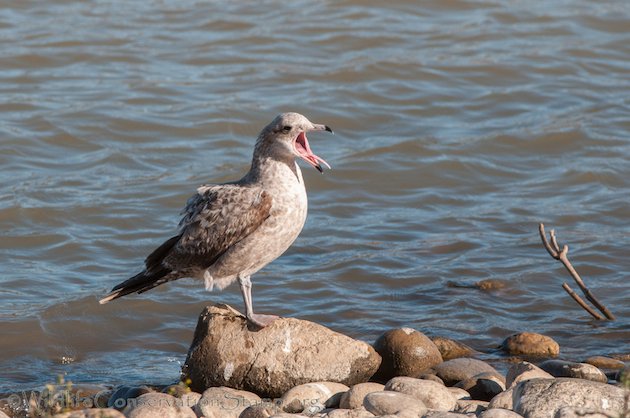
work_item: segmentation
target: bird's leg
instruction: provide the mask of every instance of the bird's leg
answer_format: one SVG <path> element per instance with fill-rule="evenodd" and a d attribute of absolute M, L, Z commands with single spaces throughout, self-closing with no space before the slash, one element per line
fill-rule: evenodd
<path fill-rule="evenodd" d="M 252 285 L 251 281 L 250 276 L 243 276 L 239 275 L 238 278 L 246 310 L 246 316 L 249 321 L 262 328 L 266 327 L 280 317 L 273 315 L 255 314 L 253 310 L 251 292 Z"/>

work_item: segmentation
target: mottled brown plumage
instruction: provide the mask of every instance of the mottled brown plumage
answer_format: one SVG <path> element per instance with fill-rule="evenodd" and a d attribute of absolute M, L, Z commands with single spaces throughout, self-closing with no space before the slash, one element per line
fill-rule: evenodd
<path fill-rule="evenodd" d="M 134 292 L 141 293 L 166 282 L 184 277 L 205 279 L 206 288 L 210 290 L 215 286 L 221 289 L 238 279 L 240 283 L 248 319 L 261 326 L 265 326 L 277 317 L 253 314 L 250 276 L 282 254 L 297 237 L 305 222 L 307 209 L 307 200 L 300 167 L 296 164 L 295 157 L 302 158 L 321 172 L 323 160 L 312 153 L 305 132 L 316 130 L 333 131 L 325 125 L 314 125 L 303 116 L 296 113 L 286 113 L 280 115 L 262 130 L 257 140 L 250 170 L 243 178 L 236 182 L 217 185 L 202 185 L 187 202 L 179 228 L 179 234 L 166 241 L 145 259 L 145 270 L 114 287 L 111 293 L 99 302 L 104 303 Z"/>

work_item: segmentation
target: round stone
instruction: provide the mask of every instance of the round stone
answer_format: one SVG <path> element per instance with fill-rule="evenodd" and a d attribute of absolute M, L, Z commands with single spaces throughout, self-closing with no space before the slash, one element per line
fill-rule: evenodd
<path fill-rule="evenodd" d="M 505 339 L 502 344 L 502 349 L 509 354 L 514 355 L 548 356 L 556 356 L 559 354 L 560 348 L 557 342 L 556 342 L 550 337 L 541 334 L 526 332 L 516 334 L 512 335 Z"/>

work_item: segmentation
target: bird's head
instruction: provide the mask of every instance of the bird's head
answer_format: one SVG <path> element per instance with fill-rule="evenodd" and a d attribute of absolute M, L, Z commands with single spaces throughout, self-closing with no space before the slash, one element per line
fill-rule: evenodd
<path fill-rule="evenodd" d="M 313 153 L 310 148 L 306 133 L 313 131 L 323 131 L 334 132 L 328 125 L 314 124 L 301 114 L 289 112 L 280 114 L 268 125 L 264 128 L 259 137 L 257 147 L 261 151 L 279 153 L 285 156 L 293 158 L 296 156 L 302 159 L 311 165 L 319 171 L 323 172 L 322 164 L 331 169 L 327 162 Z"/>

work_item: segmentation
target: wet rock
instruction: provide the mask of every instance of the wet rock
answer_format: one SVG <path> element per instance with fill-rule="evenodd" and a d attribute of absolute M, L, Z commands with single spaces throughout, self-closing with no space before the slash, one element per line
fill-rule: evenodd
<path fill-rule="evenodd" d="M 442 358 L 438 349 L 434 343 L 427 337 L 419 331 L 409 328 L 402 328 L 388 331 L 379 337 L 374 344 L 374 349 L 382 356 L 382 362 L 377 372 L 373 378 L 378 381 L 385 381 L 397 376 L 417 376 L 426 369 L 442 362 Z"/>
<path fill-rule="evenodd" d="M 196 411 L 206 418 L 238 418 L 241 413 L 247 408 L 254 405 L 258 405 L 262 403 L 260 397 L 253 393 L 234 389 L 226 387 L 212 387 L 203 392 L 202 396 L 197 404 Z"/>
<path fill-rule="evenodd" d="M 617 370 L 621 369 L 625 366 L 624 362 L 610 357 L 602 356 L 592 356 L 588 358 L 583 362 L 589 364 L 601 369 Z"/>
<path fill-rule="evenodd" d="M 505 390 L 504 378 L 496 373 L 490 372 L 484 372 L 470 378 L 460 381 L 454 386 L 465 390 L 469 393 L 473 400 L 490 401 L 495 396 Z"/>
<path fill-rule="evenodd" d="M 497 408 L 498 409 L 504 409 L 513 410 L 513 387 L 505 390 L 505 391 L 498 394 L 489 402 L 488 408 L 491 409 Z"/>
<path fill-rule="evenodd" d="M 355 385 L 342 395 L 340 402 L 340 408 L 347 409 L 355 409 L 363 407 L 363 401 L 365 397 L 368 393 L 380 391 L 384 391 L 384 385 L 382 384 L 370 382 L 360 383 Z"/>
<path fill-rule="evenodd" d="M 154 392 L 155 393 L 146 393 L 136 398 L 129 401 L 128 405 L 123 411 L 125 418 L 153 418 L 157 417 L 164 418 L 198 418 L 190 407 L 183 406 L 181 400 L 167 394 Z"/>
<path fill-rule="evenodd" d="M 111 408 L 91 408 L 87 409 L 79 410 L 54 415 L 53 418 L 126 418 L 123 414 L 115 409 Z M 0 418 L 10 418 L 1 412 L 0 412 Z"/>
<path fill-rule="evenodd" d="M 155 392 L 152 389 L 146 386 L 130 387 L 132 386 L 119 386 L 113 393 L 110 397 L 107 404 L 108 408 L 114 408 L 118 410 L 122 410 L 126 408 L 130 401 L 144 394 Z"/>
<path fill-rule="evenodd" d="M 506 409 L 497 408 L 493 409 L 488 409 L 480 414 L 478 418 L 522 418 L 521 415 L 513 411 Z"/>
<path fill-rule="evenodd" d="M 524 361 L 522 361 L 511 366 L 508 370 L 506 378 L 506 387 L 508 388 L 512 387 L 522 381 L 537 378 L 553 378 L 553 376 L 531 363 Z"/>
<path fill-rule="evenodd" d="M 516 334 L 512 335 L 505 339 L 502 344 L 502 349 L 512 355 L 550 356 L 557 356 L 560 350 L 559 345 L 550 337 L 541 334 L 526 332 Z"/>
<path fill-rule="evenodd" d="M 446 387 L 432 381 L 419 379 L 408 377 L 396 377 L 388 381 L 385 387 L 385 391 L 394 391 L 404 393 L 422 401 L 428 408 L 443 411 L 448 411 L 454 409 L 456 404 L 456 399 Z"/>
<path fill-rule="evenodd" d="M 366 410 L 377 416 L 396 414 L 400 412 L 407 414 L 412 414 L 416 416 L 421 416 L 427 412 L 427 408 L 423 402 L 416 397 L 393 391 L 384 391 L 380 392 L 374 392 L 367 394 L 364 400 L 364 406 Z"/>
<path fill-rule="evenodd" d="M 224 307 L 210 306 L 201 313 L 183 371 L 184 375 L 191 380 L 191 389 L 198 391 L 215 386 L 225 386 L 252 391 L 266 397 L 278 397 L 291 388 L 303 383 L 329 381 L 351 385 L 367 381 L 376 371 L 380 363 L 380 357 L 369 344 L 335 332 L 312 322 L 290 318 L 281 318 L 266 328 L 250 332 L 245 318 Z"/>
<path fill-rule="evenodd" d="M 338 406 L 342 395 L 350 389 L 348 386 L 339 383 L 331 382 L 316 382 L 299 385 L 288 390 L 282 397 L 281 401 L 283 411 L 290 413 L 299 413 L 303 412 L 309 416 L 324 409 Z"/>
<path fill-rule="evenodd" d="M 596 367 L 589 364 L 558 360 L 548 360 L 540 364 L 540 368 L 555 377 L 569 377 L 589 380 L 597 382 L 606 383 L 608 380 L 605 374 Z"/>
<path fill-rule="evenodd" d="M 588 380 L 568 378 L 558 378 L 556 379 L 536 379 L 524 381 L 515 386 L 513 395 L 514 403 L 514 411 L 529 418 L 543 418 L 552 417 L 561 409 L 565 407 L 575 407 L 599 410 L 618 415 L 623 409 L 624 401 L 624 390 L 615 386 Z"/>
<path fill-rule="evenodd" d="M 435 337 L 431 338 L 432 342 L 436 345 L 444 361 L 456 358 L 465 357 L 469 357 L 475 354 L 477 352 L 465 344 L 443 337 Z"/>
<path fill-rule="evenodd" d="M 498 371 L 487 363 L 483 361 L 471 358 L 458 358 L 449 360 L 435 366 L 433 368 L 437 376 L 441 378 L 447 386 L 452 386 L 458 382 L 484 372 L 490 372 L 499 375 Z"/>

